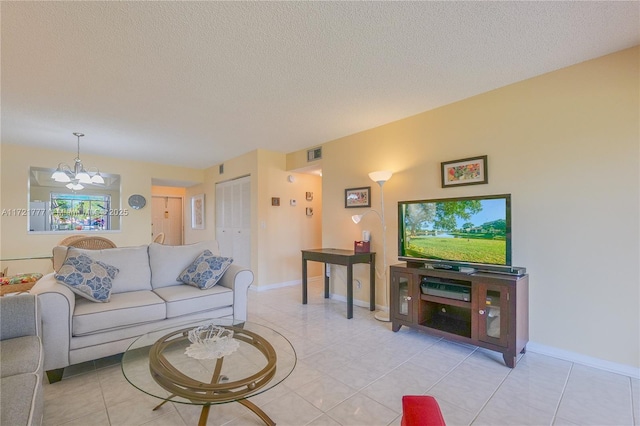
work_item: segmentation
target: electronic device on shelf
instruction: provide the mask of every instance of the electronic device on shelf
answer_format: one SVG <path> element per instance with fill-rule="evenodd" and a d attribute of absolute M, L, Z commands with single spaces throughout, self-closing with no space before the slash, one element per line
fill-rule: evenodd
<path fill-rule="evenodd" d="M 497 273 L 520 276 L 526 274 L 526 268 L 511 266 L 512 249 L 511 244 L 511 194 L 506 194 L 440 199 L 408 201 L 398 201 L 398 259 L 415 268 L 421 263 L 426 267 L 466 273 L 484 272 Z"/>
<path fill-rule="evenodd" d="M 456 284 L 456 283 L 438 279 L 434 277 L 423 277 L 420 285 L 422 293 L 435 296 L 458 300 L 467 301 L 471 301 L 471 287 L 468 285 Z"/>

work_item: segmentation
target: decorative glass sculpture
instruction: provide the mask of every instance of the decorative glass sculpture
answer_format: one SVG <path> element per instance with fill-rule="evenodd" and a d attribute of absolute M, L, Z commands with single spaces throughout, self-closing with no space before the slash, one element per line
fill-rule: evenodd
<path fill-rule="evenodd" d="M 213 324 L 209 324 L 195 328 L 189 331 L 188 338 L 191 344 L 184 352 L 188 356 L 197 359 L 216 359 L 232 354 L 239 346 L 239 342 L 233 338 L 233 331 Z"/>

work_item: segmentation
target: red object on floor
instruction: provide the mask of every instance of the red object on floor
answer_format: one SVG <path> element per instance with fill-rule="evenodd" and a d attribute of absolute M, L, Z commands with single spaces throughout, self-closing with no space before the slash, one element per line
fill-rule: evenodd
<path fill-rule="evenodd" d="M 446 426 L 445 422 L 438 404 L 434 397 L 423 395 L 406 395 L 402 397 L 402 407 L 403 413 L 401 422 L 401 426 Z"/>

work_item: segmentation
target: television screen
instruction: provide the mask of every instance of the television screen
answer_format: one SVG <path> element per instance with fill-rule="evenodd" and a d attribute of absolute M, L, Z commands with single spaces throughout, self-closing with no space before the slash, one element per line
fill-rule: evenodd
<path fill-rule="evenodd" d="M 461 263 L 501 265 L 511 265 L 511 237 L 510 194 L 416 201 L 398 202 L 399 236 L 399 259 L 411 261 L 419 260 L 446 261 Z"/>

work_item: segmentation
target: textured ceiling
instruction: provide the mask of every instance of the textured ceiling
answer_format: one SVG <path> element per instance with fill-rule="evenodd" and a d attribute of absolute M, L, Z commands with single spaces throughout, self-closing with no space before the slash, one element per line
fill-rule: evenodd
<path fill-rule="evenodd" d="M 286 153 L 305 148 L 412 115 L 524 79 L 640 44 L 639 2 L 137 2 L 1 2 L 1 134 L 2 142 L 75 151 L 76 140 L 71 132 L 85 132 L 81 152 L 195 167 L 208 167 L 258 148 Z"/>

